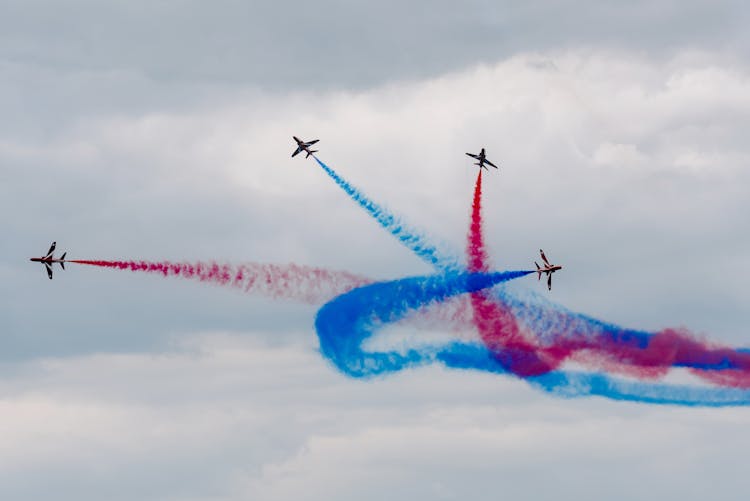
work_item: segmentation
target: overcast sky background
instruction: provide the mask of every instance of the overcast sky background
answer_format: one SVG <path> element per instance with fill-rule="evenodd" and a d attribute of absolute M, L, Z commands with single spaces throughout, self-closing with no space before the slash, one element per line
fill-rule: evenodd
<path fill-rule="evenodd" d="M 380 279 L 431 271 L 365 215 L 309 160 L 291 157 L 291 135 L 320 139 L 320 159 L 432 237 L 462 252 L 476 170 L 464 153 L 484 147 L 502 169 L 484 178 L 486 233 L 493 261 L 499 269 L 528 268 L 540 247 L 564 266 L 549 297 L 569 308 L 633 328 L 684 326 L 715 341 L 750 347 L 747 334 L 750 162 L 750 44 L 748 7 L 742 2 L 398 2 L 118 2 L 0 1 L 0 399 L 0 498 L 9 499 L 131 500 L 338 499 L 616 499 L 742 499 L 750 484 L 743 470 L 750 410 L 661 408 L 595 399 L 558 400 L 512 378 L 427 367 L 364 383 L 341 375 L 319 355 L 313 324 L 316 307 L 266 299 L 188 281 L 71 266 L 52 280 L 26 259 L 44 252 L 52 239 L 72 257 L 287 262 L 349 270 Z M 524 285 L 548 294 L 530 277 Z"/>

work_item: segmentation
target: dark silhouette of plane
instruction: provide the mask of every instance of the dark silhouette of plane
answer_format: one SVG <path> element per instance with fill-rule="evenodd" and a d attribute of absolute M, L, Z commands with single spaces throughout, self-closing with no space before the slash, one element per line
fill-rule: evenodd
<path fill-rule="evenodd" d="M 497 169 L 499 168 L 490 161 L 486 159 L 485 148 L 482 148 L 479 154 L 465 153 L 467 155 L 478 161 L 474 164 L 486 170 L 488 170 L 485 164 L 489 165 Z"/>
<path fill-rule="evenodd" d="M 543 251 L 544 250 L 540 250 L 541 257 L 545 266 L 541 267 L 535 261 L 536 269 L 537 267 L 538 280 L 540 280 L 542 273 L 547 274 L 547 280 L 548 290 L 551 290 L 552 274 L 557 271 L 563 268 L 559 265 L 554 265 L 550 264 Z"/>
<path fill-rule="evenodd" d="M 307 152 L 306 158 L 313 154 L 317 152 L 317 150 L 310 150 L 310 146 L 311 146 L 319 141 L 318 139 L 306 142 L 300 139 L 293 135 L 293 139 L 297 142 L 297 148 L 291 156 L 293 157 L 303 151 Z"/>
<path fill-rule="evenodd" d="M 52 242 L 47 254 L 43 257 L 34 258 L 30 258 L 30 261 L 43 263 L 45 265 L 48 275 L 49 279 L 53 279 L 53 272 L 52 263 L 59 263 L 64 271 L 64 267 L 66 252 L 58 259 L 55 259 L 53 254 L 56 246 L 56 242 Z"/>

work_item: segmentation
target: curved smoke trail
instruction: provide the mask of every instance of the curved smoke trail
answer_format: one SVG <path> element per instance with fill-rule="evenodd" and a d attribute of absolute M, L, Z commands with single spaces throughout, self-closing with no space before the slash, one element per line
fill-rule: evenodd
<path fill-rule="evenodd" d="M 395 371 L 449 357 L 457 345 L 423 347 L 402 352 L 365 352 L 361 344 L 382 326 L 399 320 L 416 310 L 464 293 L 476 291 L 532 273 L 530 270 L 492 273 L 466 273 L 407 278 L 393 281 L 378 282 L 357 288 L 332 300 L 320 308 L 316 316 L 315 326 L 320 340 L 321 351 L 343 372 L 354 377 L 364 377 Z"/>
<path fill-rule="evenodd" d="M 317 313 L 315 325 L 320 341 L 321 352 L 342 372 L 355 378 L 365 378 L 436 362 L 452 368 L 480 370 L 500 374 L 508 373 L 506 364 L 492 351 L 480 343 L 455 342 L 396 351 L 370 352 L 363 350 L 363 344 L 379 330 L 419 309 L 445 300 L 458 294 L 479 292 L 495 285 L 534 272 L 520 271 L 516 272 L 451 274 L 409 278 L 366 285 L 339 296 L 323 306 Z M 567 371 L 553 371 L 546 374 L 524 378 L 534 387 L 560 397 L 601 396 L 616 400 L 646 403 L 714 407 L 750 405 L 750 391 L 732 388 L 708 388 L 618 380 L 602 374 Z"/>

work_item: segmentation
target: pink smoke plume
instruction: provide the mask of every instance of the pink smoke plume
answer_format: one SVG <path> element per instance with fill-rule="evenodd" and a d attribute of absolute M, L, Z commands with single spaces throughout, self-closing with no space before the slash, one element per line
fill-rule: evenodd
<path fill-rule="evenodd" d="M 291 264 L 282 265 L 272 264 L 247 263 L 237 265 L 212 262 L 128 261 L 88 260 L 71 260 L 72 263 L 124 270 L 157 274 L 165 276 L 193 279 L 206 283 L 236 288 L 248 293 L 261 295 L 275 299 L 288 299 L 310 304 L 318 304 L 360 286 L 371 283 L 368 278 L 344 271 L 332 271 L 327 269 Z"/>

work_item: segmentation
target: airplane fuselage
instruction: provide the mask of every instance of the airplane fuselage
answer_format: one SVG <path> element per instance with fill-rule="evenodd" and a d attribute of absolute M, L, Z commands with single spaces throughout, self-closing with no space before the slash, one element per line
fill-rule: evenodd
<path fill-rule="evenodd" d="M 66 261 L 65 258 L 67 253 L 65 252 L 58 258 L 54 258 L 54 253 L 56 246 L 56 242 L 52 242 L 47 254 L 42 257 L 30 258 L 30 262 L 38 262 L 44 264 L 48 275 L 49 279 L 53 279 L 53 264 L 57 262 L 64 271 L 65 268 L 64 264 L 69 261 Z"/>
<path fill-rule="evenodd" d="M 49 263 L 64 263 L 68 261 L 61 259 L 46 258 L 42 257 L 37 257 L 39 258 L 30 258 L 30 261 L 34 262 Z"/>
<path fill-rule="evenodd" d="M 547 267 L 543 268 L 539 268 L 541 269 L 537 270 L 543 273 L 554 273 L 554 272 L 562 269 L 562 266 L 558 265 L 555 265 Z"/>

